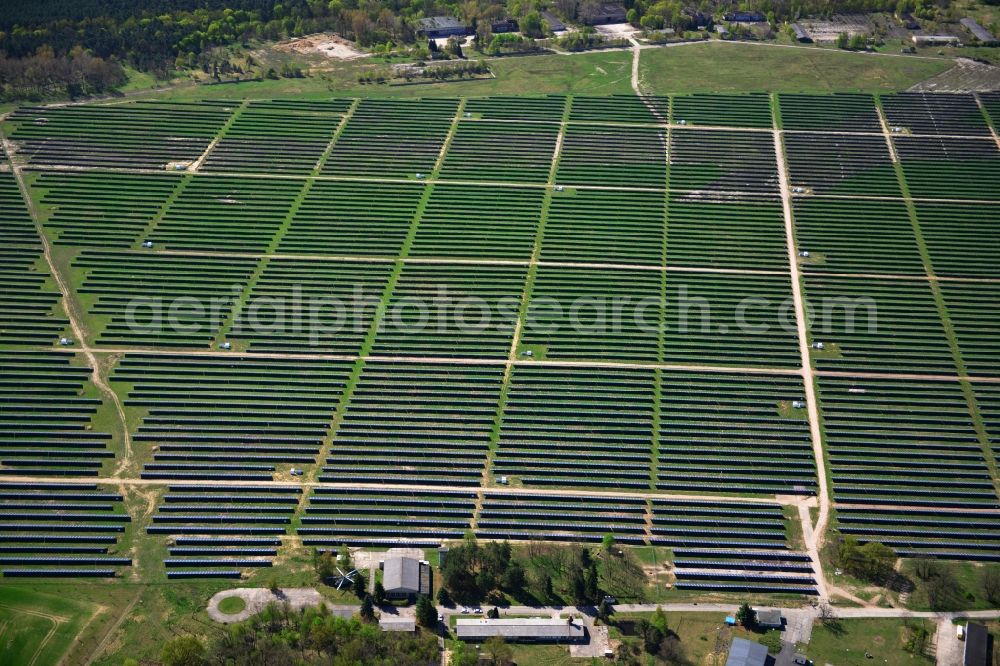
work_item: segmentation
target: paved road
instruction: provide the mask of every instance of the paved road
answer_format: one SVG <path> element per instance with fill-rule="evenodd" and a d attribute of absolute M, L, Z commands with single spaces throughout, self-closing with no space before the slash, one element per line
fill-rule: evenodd
<path fill-rule="evenodd" d="M 266 588 L 235 588 L 221 591 L 211 597 L 206 610 L 209 616 L 217 622 L 228 624 L 244 620 L 260 612 L 266 606 L 271 603 L 288 603 L 295 609 L 317 606 L 323 603 L 323 598 L 315 588 L 282 588 L 279 595 Z M 219 609 L 219 603 L 224 599 L 230 597 L 241 597 L 245 603 L 244 609 L 236 613 L 230 614 L 222 613 Z M 350 613 L 354 612 L 357 607 L 350 607 Z"/>
<path fill-rule="evenodd" d="M 1000 611 L 994 610 L 959 612 L 922 612 L 893 608 L 839 608 L 825 605 L 821 608 L 836 618 L 927 618 L 937 621 L 937 666 L 961 666 L 963 644 L 957 640 L 952 620 L 956 618 L 981 619 L 995 619 Z M 514 605 L 500 608 L 501 615 L 556 617 L 574 614 L 587 626 L 591 641 L 577 648 L 573 656 L 602 656 L 609 643 L 606 626 L 595 626 L 596 609 L 592 607 Z M 218 593 L 209 601 L 208 614 L 218 622 L 229 623 L 245 619 L 276 599 L 270 591 L 264 588 L 237 588 Z M 782 637 L 782 650 L 775 661 L 775 666 L 792 666 L 797 644 L 809 642 L 814 621 L 820 617 L 821 606 L 808 605 L 798 608 L 778 608 L 784 616 L 786 625 Z M 622 613 L 652 612 L 659 608 L 666 612 L 697 612 L 735 614 L 738 608 L 735 604 L 670 603 L 664 604 L 616 604 L 615 610 Z M 321 603 L 321 596 L 312 587 L 282 590 L 295 607 L 304 607 Z M 242 613 L 227 616 L 219 613 L 217 606 L 223 597 L 241 595 L 247 602 L 247 608 Z M 451 616 L 471 614 L 472 610 L 459 606 L 437 608 L 444 620 L 443 627 L 449 626 Z M 387 607 L 379 613 L 410 617 L 414 615 L 414 607 Z M 358 605 L 327 605 L 334 614 L 348 615 L 358 612 Z M 480 610 L 485 613 L 491 606 L 483 606 Z"/>
<path fill-rule="evenodd" d="M 938 622 L 936 640 L 936 660 L 937 666 L 962 666 L 964 662 L 964 650 L 965 644 L 957 638 L 955 626 L 950 620 L 942 619 Z"/>
<path fill-rule="evenodd" d="M 832 617 L 844 619 L 859 618 L 925 618 L 938 620 L 945 619 L 949 621 L 955 618 L 994 619 L 1000 616 L 1000 610 L 960 611 L 956 612 L 914 611 L 896 608 L 841 608 L 830 605 L 829 609 Z M 659 608 L 666 612 L 704 612 L 733 614 L 738 610 L 738 604 L 702 603 L 667 603 L 663 604 L 615 604 L 615 611 L 627 613 L 640 612 L 652 612 Z M 505 613 L 551 615 L 555 613 L 573 613 L 593 615 L 595 611 L 594 607 L 554 606 L 530 606 L 516 605 L 501 608 Z M 785 616 L 794 612 L 802 623 L 806 617 L 817 618 L 819 614 L 819 608 L 808 605 L 801 607 L 773 607 L 759 606 L 758 609 L 774 608 L 781 611 Z M 441 608 L 446 615 L 461 612 L 460 608 Z M 803 628 L 796 629 L 799 635 L 806 635 Z"/>

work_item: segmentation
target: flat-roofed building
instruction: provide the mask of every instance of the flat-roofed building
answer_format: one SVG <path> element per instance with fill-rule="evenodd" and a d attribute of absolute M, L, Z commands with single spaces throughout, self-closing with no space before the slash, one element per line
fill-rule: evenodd
<path fill-rule="evenodd" d="M 436 16 L 417 20 L 417 33 L 429 38 L 440 38 L 454 36 L 463 36 L 467 34 L 469 29 L 465 23 L 454 17 L 446 16 Z"/>
<path fill-rule="evenodd" d="M 416 622 L 414 617 L 402 617 L 394 615 L 383 615 L 379 619 L 379 627 L 382 632 L 409 632 L 411 633 L 416 631 Z"/>
<path fill-rule="evenodd" d="M 509 642 L 559 643 L 580 642 L 586 639 L 586 629 L 581 622 L 570 619 L 538 617 L 534 618 L 514 618 L 456 619 L 456 634 L 459 640 L 481 642 L 498 635 Z"/>
<path fill-rule="evenodd" d="M 957 44 L 960 41 L 956 35 L 938 34 L 936 35 L 913 35 L 912 40 L 916 46 L 924 46 Z"/>
<path fill-rule="evenodd" d="M 988 666 L 989 662 L 988 647 L 989 649 L 989 635 L 984 625 L 970 622 L 966 627 L 965 645 L 963 657 L 963 666 Z"/>

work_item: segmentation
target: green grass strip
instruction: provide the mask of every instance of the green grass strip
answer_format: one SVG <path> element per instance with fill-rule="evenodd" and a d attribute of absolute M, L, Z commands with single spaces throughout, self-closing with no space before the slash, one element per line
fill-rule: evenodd
<path fill-rule="evenodd" d="M 228 119 L 219 130 L 215 137 L 211 141 L 202 154 L 192 165 L 194 172 L 198 172 L 218 143 L 224 139 L 242 113 L 249 105 L 249 100 L 244 99 L 240 103 L 231 113 Z"/>

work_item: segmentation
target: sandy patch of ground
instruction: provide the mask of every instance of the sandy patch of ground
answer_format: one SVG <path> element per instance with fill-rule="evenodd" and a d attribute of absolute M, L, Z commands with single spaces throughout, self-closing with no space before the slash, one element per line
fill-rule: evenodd
<path fill-rule="evenodd" d="M 341 60 L 349 60 L 366 57 L 370 54 L 361 51 L 351 42 L 333 33 L 319 33 L 277 43 L 273 48 L 282 52 L 302 54 L 314 54 Z"/>
<path fill-rule="evenodd" d="M 596 31 L 611 38 L 629 38 L 639 31 L 629 23 L 621 23 L 619 24 L 608 24 L 595 26 Z"/>
<path fill-rule="evenodd" d="M 577 644 L 571 644 L 569 648 L 570 656 L 574 658 L 600 658 L 604 657 L 606 651 L 610 649 L 610 643 L 608 629 L 606 625 L 595 626 L 593 623 L 587 623 L 588 640 L 587 643 Z"/>
<path fill-rule="evenodd" d="M 463 49 L 467 47 L 472 47 L 475 37 L 474 35 L 468 35 L 466 36 L 457 36 Z M 441 37 L 433 40 L 438 48 L 442 50 L 446 47 L 451 37 Z"/>

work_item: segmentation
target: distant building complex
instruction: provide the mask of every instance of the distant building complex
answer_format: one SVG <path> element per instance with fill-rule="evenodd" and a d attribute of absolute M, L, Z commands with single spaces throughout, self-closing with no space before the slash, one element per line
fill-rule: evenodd
<path fill-rule="evenodd" d="M 626 9 L 621 5 L 609 3 L 605 3 L 600 5 L 592 11 L 582 12 L 579 17 L 580 21 L 587 25 L 598 25 L 620 23 L 626 22 Z"/>
<path fill-rule="evenodd" d="M 766 22 L 766 18 L 762 13 L 753 11 L 738 11 L 725 14 L 724 19 L 729 22 L 742 23 L 757 23 Z"/>
<path fill-rule="evenodd" d="M 417 33 L 426 37 L 434 39 L 455 36 L 463 36 L 468 34 L 469 28 L 465 23 L 454 17 L 446 16 L 436 16 L 417 20 Z"/>

